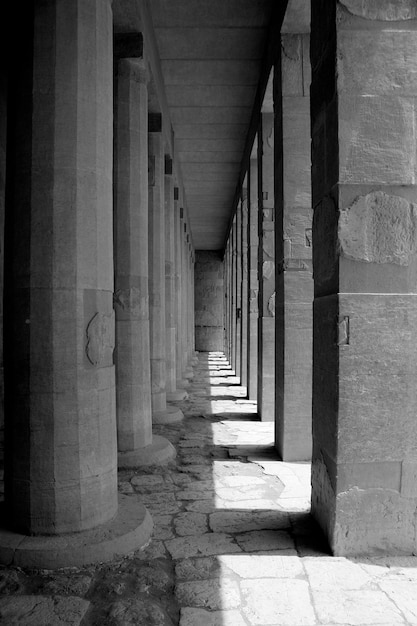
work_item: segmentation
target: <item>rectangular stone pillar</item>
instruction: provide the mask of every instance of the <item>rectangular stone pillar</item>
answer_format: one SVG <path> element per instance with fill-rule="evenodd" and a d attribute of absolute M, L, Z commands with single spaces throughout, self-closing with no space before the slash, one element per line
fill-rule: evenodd
<path fill-rule="evenodd" d="M 166 324 L 166 389 L 167 393 L 172 393 L 176 391 L 176 330 L 175 307 L 175 263 L 174 240 L 174 191 L 172 165 L 172 161 L 167 155 L 165 158 L 165 181 L 164 185 L 165 191 L 165 302 Z"/>
<path fill-rule="evenodd" d="M 247 388 L 248 380 L 248 292 L 248 214 L 249 216 L 248 208 L 247 187 L 242 188 L 242 208 L 241 251 L 242 280 L 241 285 L 241 371 L 241 385 Z"/>
<path fill-rule="evenodd" d="M 4 285 L 4 233 L 5 211 L 6 177 L 6 156 L 7 134 L 7 85 L 6 58 L 2 55 L 0 62 L 0 293 L 3 293 Z M 3 299 L 1 299 L 0 308 L 0 460 L 4 459 L 4 369 L 3 365 L 4 361 L 3 354 Z M 8 26 L 4 24 L 5 30 Z"/>
<path fill-rule="evenodd" d="M 258 140 L 258 238 L 259 243 L 258 254 L 258 274 L 259 286 L 258 305 L 259 309 L 258 320 L 258 413 L 261 421 L 274 421 L 275 417 L 275 263 L 274 236 L 274 155 L 273 151 L 274 127 L 274 113 L 262 113 L 262 120 Z"/>
<path fill-rule="evenodd" d="M 417 353 L 414 340 L 417 323 L 416 271 L 416 133 L 415 120 L 417 24 L 411 3 L 376 3 L 342 0 L 338 3 L 323 0 L 312 4 L 312 182 L 314 214 L 313 239 L 315 297 L 314 304 L 314 338 L 312 512 L 325 532 L 334 554 L 416 553 L 417 470 L 416 391 Z"/>
<path fill-rule="evenodd" d="M 149 207 L 149 282 L 150 336 L 152 407 L 153 414 L 166 411 L 166 349 L 165 345 L 166 337 L 165 306 L 165 234 L 164 157 L 161 114 L 157 113 L 149 113 L 149 133 L 148 137 L 149 149 L 149 185 L 148 189 Z"/>
<path fill-rule="evenodd" d="M 235 240 L 235 247 L 236 251 L 235 255 L 236 263 L 236 283 L 235 287 L 236 299 L 236 331 L 235 335 L 236 349 L 236 363 L 235 367 L 236 375 L 241 380 L 241 370 L 242 364 L 241 355 L 242 343 L 241 345 L 242 333 L 242 308 L 241 304 L 242 300 L 242 223 L 242 207 L 240 201 L 237 206 L 236 215 Z"/>
<path fill-rule="evenodd" d="M 47 0 L 23 11 L 21 37 L 14 72 L 10 76 L 10 104 L 8 169 L 6 232 L 5 304 L 6 434 L 5 493 L 9 519 L 17 532 L 49 535 L 86 530 L 113 519 L 117 511 L 117 454 L 115 401 L 113 281 L 112 177 L 113 131 L 113 59 L 111 2 L 107 0 L 75 0 L 69 3 Z"/>
<path fill-rule="evenodd" d="M 183 377 L 183 329 L 182 306 L 182 237 L 181 228 L 182 226 L 180 214 L 181 215 L 179 188 L 175 186 L 174 191 L 174 211 L 175 233 L 175 299 L 176 321 L 176 384 L 179 389 L 187 385 L 186 381 Z"/>
<path fill-rule="evenodd" d="M 152 443 L 152 424 L 150 366 L 148 236 L 148 106 L 147 71 L 142 58 L 122 58 L 122 54 L 132 54 L 132 36 L 116 36 L 115 45 L 116 62 L 115 99 L 115 148 L 114 171 L 115 198 L 114 217 L 115 263 L 115 283 L 114 306 L 116 314 L 116 348 L 115 352 L 118 447 L 120 454 L 147 446 Z M 142 38 L 138 33 L 135 46 L 137 57 L 142 57 Z"/>
<path fill-rule="evenodd" d="M 310 79 L 309 34 L 284 34 L 281 42 L 282 58 L 276 66 L 274 85 L 274 102 L 276 114 L 275 158 L 276 202 L 275 240 L 276 258 L 276 416 L 275 444 L 280 457 L 286 461 L 299 461 L 311 459 L 312 442 L 311 431 L 312 409 L 312 311 L 313 291 L 312 268 L 312 239 L 310 117 Z"/>
<path fill-rule="evenodd" d="M 259 290 L 258 271 L 258 250 L 259 246 L 258 233 L 258 168 L 257 159 L 251 159 L 248 175 L 248 276 L 249 283 L 248 290 L 248 338 L 247 342 L 248 354 L 248 374 L 247 378 L 248 390 L 248 399 L 257 401 L 258 377 L 258 294 Z"/>

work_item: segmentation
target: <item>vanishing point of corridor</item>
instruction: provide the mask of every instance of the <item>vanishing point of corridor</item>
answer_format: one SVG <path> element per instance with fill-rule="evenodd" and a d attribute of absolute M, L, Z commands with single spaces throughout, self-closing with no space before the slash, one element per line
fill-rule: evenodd
<path fill-rule="evenodd" d="M 179 404 L 186 418 L 180 423 L 156 427 L 156 432 L 168 438 L 177 448 L 177 459 L 162 467 L 119 471 L 119 491 L 143 502 L 152 514 L 154 529 L 150 544 L 130 557 L 110 564 L 60 570 L 31 572 L 3 567 L 0 571 L 0 623 L 9 626 L 213 626 L 388 626 L 417 624 L 417 557 L 334 558 L 329 555 L 320 533 L 309 515 L 310 480 L 308 464 L 279 462 L 274 451 L 273 422 L 258 422 L 255 403 L 245 399 L 245 392 L 222 353 L 200 353 L 188 397 Z"/>

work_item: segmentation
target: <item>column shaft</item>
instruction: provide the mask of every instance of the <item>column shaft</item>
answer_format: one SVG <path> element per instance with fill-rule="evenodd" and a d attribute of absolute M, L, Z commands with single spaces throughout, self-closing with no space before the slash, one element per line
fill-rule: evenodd
<path fill-rule="evenodd" d="M 110 520 L 117 512 L 117 455 L 113 353 L 114 339 L 112 225 L 112 23 L 111 2 L 101 0 L 80 0 L 68 3 L 49 0 L 34 4 L 32 22 L 29 9 L 22 22 L 31 21 L 22 39 L 18 60 L 11 82 L 13 118 L 9 127 L 11 144 L 6 231 L 6 251 L 5 322 L 7 383 L 6 504 L 15 529 L 31 534 L 54 534 L 84 530 Z"/>
<path fill-rule="evenodd" d="M 309 95 L 310 79 L 309 34 L 295 35 L 282 35 L 282 58 L 276 64 L 274 86 L 274 102 L 276 114 L 275 161 L 276 198 L 275 245 L 277 262 L 276 368 L 276 447 L 282 459 L 286 461 L 310 460 L 312 445 L 311 435 L 312 395 L 312 309 L 313 293 L 311 232 L 312 220 L 311 197 L 310 100 Z"/>
<path fill-rule="evenodd" d="M 247 189 L 243 188 L 242 193 L 242 202 L 241 257 L 242 274 L 241 293 L 241 384 L 247 388 L 248 380 L 248 293 L 248 207 Z"/>
<path fill-rule="evenodd" d="M 172 161 L 166 158 L 165 171 L 165 293 L 166 315 L 166 392 L 174 392 L 176 389 L 176 327 L 175 304 L 175 264 L 174 241 L 174 188 L 172 174 Z"/>
<path fill-rule="evenodd" d="M 275 416 L 275 272 L 274 227 L 274 162 L 273 155 L 274 117 L 273 113 L 262 113 L 262 119 L 261 130 L 258 134 L 258 234 L 259 238 L 258 263 L 259 296 L 258 301 L 259 310 L 258 325 L 258 412 L 262 421 L 273 421 Z"/>
<path fill-rule="evenodd" d="M 236 345 L 236 375 L 241 381 L 241 364 L 242 366 L 241 356 L 242 342 L 241 344 L 242 335 L 241 331 L 242 327 L 242 308 L 241 304 L 242 286 L 242 205 L 240 200 L 237 207 L 236 218 L 236 238 L 235 242 L 236 248 L 236 333 L 235 337 Z"/>
<path fill-rule="evenodd" d="M 115 361 L 116 365 L 118 446 L 119 452 L 131 451 L 152 444 L 152 424 L 150 372 L 148 262 L 148 109 L 147 77 L 145 65 L 142 60 L 120 59 L 117 64 L 115 127 L 115 210 L 114 214 L 115 248 L 115 282 L 116 342 Z"/>
<path fill-rule="evenodd" d="M 256 159 L 251 159 L 248 175 L 248 277 L 249 281 L 248 292 L 248 338 L 247 342 L 248 356 L 248 398 L 251 400 L 257 400 L 258 378 L 258 294 L 259 290 L 258 269 L 258 250 L 259 246 L 258 225 L 258 167 Z"/>
<path fill-rule="evenodd" d="M 314 315 L 312 512 L 326 533 L 334 554 L 394 553 L 416 553 L 417 492 L 416 385 L 417 357 L 414 338 L 417 325 L 415 197 L 416 193 L 416 160 L 414 52 L 417 45 L 416 19 L 410 20 L 400 3 L 374 5 L 327 1 L 312 5 L 312 161 L 314 286 L 315 290 Z"/>
<path fill-rule="evenodd" d="M 165 345 L 166 335 L 165 308 L 165 253 L 164 164 L 163 139 L 161 131 L 151 128 L 155 124 L 160 127 L 160 120 L 151 114 L 150 130 L 148 138 L 149 142 L 149 262 L 150 328 L 152 405 L 152 412 L 166 411 L 166 349 Z"/>

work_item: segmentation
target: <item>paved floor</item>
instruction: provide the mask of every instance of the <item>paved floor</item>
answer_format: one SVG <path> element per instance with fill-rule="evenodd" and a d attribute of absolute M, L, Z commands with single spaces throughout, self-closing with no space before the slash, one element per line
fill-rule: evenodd
<path fill-rule="evenodd" d="M 180 404 L 186 417 L 182 424 L 156 428 L 155 432 L 169 438 L 178 448 L 176 463 L 153 470 L 120 473 L 120 491 L 142 500 L 151 511 L 155 524 L 153 540 L 147 549 L 117 563 L 75 570 L 28 572 L 7 568 L 0 569 L 0 624 L 26 626 L 80 625 L 85 626 L 310 626 L 417 625 L 417 557 L 387 557 L 348 559 L 330 557 L 309 515 L 309 465 L 277 462 L 273 449 L 273 425 L 256 422 L 256 406 L 244 398 L 244 392 L 221 353 L 201 354 L 188 399 Z"/>

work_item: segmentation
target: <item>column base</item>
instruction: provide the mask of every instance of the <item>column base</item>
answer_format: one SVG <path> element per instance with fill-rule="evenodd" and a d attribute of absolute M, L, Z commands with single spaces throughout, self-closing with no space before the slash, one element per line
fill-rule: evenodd
<path fill-rule="evenodd" d="M 132 451 L 119 452 L 118 457 L 118 465 L 119 469 L 143 467 L 143 466 L 162 465 L 167 463 L 174 459 L 176 455 L 176 451 L 173 445 L 165 438 L 154 434 L 152 444 Z"/>
<path fill-rule="evenodd" d="M 162 411 L 152 412 L 152 424 L 163 424 L 176 423 L 182 421 L 184 418 L 182 411 L 178 408 L 174 406 L 167 406 L 166 410 Z"/>
<path fill-rule="evenodd" d="M 166 394 L 166 398 L 168 402 L 175 402 L 184 400 L 188 397 L 188 393 L 183 389 L 177 389 L 174 391 L 168 391 Z"/>
<path fill-rule="evenodd" d="M 118 500 L 119 504 L 117 514 L 110 522 L 86 531 L 50 536 L 31 536 L 15 533 L 5 528 L 0 526 L 0 564 L 31 569 L 55 569 L 67 567 L 82 567 L 89 564 L 110 561 L 118 557 L 125 556 L 145 547 L 150 541 L 153 528 L 153 521 L 149 512 L 135 497 L 119 494 Z"/>

